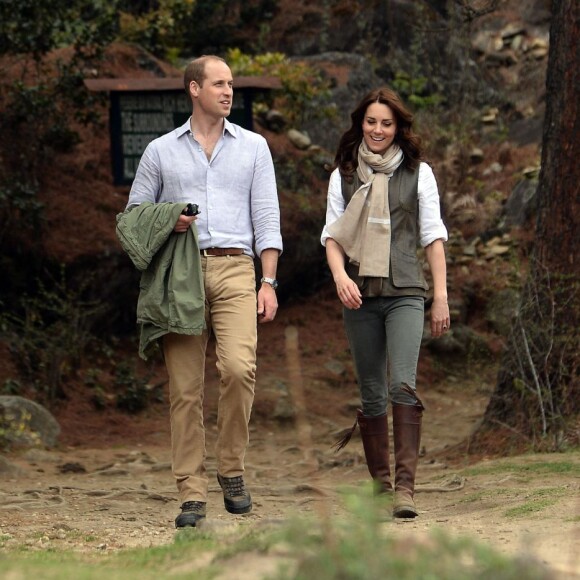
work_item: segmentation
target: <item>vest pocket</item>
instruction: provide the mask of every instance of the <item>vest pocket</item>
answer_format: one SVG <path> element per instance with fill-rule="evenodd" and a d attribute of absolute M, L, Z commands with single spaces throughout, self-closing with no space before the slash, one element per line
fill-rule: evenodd
<path fill-rule="evenodd" d="M 413 287 L 422 288 L 427 290 L 428 288 L 423 272 L 422 266 L 415 252 L 412 255 L 402 251 L 398 247 L 393 245 L 391 248 L 391 269 L 393 280 L 393 285 L 400 288 Z"/>

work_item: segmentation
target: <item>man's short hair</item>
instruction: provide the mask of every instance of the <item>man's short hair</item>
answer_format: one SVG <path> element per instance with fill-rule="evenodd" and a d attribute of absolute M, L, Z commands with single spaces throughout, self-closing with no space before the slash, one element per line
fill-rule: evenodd
<path fill-rule="evenodd" d="M 220 61 L 227 64 L 223 58 L 213 55 L 202 55 L 189 63 L 184 72 L 184 85 L 187 95 L 190 96 L 189 89 L 190 84 L 193 80 L 201 87 L 203 86 L 203 82 L 206 78 L 205 73 L 205 67 L 207 62 L 211 60 Z"/>

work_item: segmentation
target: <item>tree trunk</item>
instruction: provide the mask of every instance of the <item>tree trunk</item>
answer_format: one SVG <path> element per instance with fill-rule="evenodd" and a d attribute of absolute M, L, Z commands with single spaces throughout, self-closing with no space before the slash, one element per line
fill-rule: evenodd
<path fill-rule="evenodd" d="M 535 244 L 528 276 L 498 375 L 498 381 L 481 425 L 470 443 L 470 450 L 477 452 L 501 445 L 519 448 L 559 449 L 573 438 L 580 411 L 580 299 L 580 136 L 578 114 L 580 99 L 580 4 L 575 0 L 553 0 L 552 12 L 541 169 L 538 188 L 538 217 Z"/>

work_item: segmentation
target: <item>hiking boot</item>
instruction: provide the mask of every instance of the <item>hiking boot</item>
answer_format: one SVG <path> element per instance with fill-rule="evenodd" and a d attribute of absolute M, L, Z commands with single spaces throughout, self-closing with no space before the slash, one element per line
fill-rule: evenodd
<path fill-rule="evenodd" d="M 418 512 L 414 502 L 415 479 L 418 461 L 421 433 L 422 416 L 424 408 L 422 402 L 417 399 L 417 405 L 392 404 L 395 460 L 395 495 L 393 505 L 393 517 L 398 518 L 417 518 Z"/>
<path fill-rule="evenodd" d="M 192 527 L 196 527 L 198 521 L 206 517 L 206 503 L 198 501 L 187 501 L 182 504 L 181 508 L 182 512 L 176 517 L 175 524 L 176 528 Z"/>
<path fill-rule="evenodd" d="M 374 489 L 377 494 L 389 493 L 393 491 L 390 475 L 389 454 L 389 434 L 388 419 L 386 414 L 378 417 L 365 417 L 360 409 L 357 414 L 357 419 L 360 430 L 366 460 L 369 472 L 374 481 Z"/>
<path fill-rule="evenodd" d="M 399 489 L 395 491 L 392 509 L 394 518 L 414 518 L 418 516 L 418 512 L 413 499 L 413 493 L 406 489 Z"/>
<path fill-rule="evenodd" d="M 252 509 L 252 502 L 250 494 L 245 488 L 243 476 L 227 478 L 217 474 L 218 483 L 222 489 L 224 496 L 224 506 L 229 513 L 236 514 L 244 514 L 249 513 Z"/>

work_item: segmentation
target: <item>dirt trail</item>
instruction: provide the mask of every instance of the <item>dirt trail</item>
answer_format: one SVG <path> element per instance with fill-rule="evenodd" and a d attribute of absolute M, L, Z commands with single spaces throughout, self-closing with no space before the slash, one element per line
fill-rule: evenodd
<path fill-rule="evenodd" d="M 178 501 L 170 469 L 169 433 L 164 405 L 141 416 L 119 420 L 103 417 L 99 435 L 94 413 L 67 420 L 65 412 L 60 419 L 67 428 L 77 425 L 78 433 L 65 435 L 66 444 L 53 451 L 33 450 L 6 456 L 17 470 L 0 479 L 0 551 L 8 551 L 24 545 L 30 549 L 69 549 L 82 552 L 108 552 L 130 547 L 156 546 L 172 542 L 176 532 L 172 524 L 178 511 Z M 338 432 L 352 423 L 358 395 L 349 377 L 351 372 L 338 319 L 322 330 L 315 320 L 306 328 L 298 324 L 299 311 L 290 309 L 282 321 L 297 349 L 286 349 L 287 336 L 272 327 L 263 337 L 255 411 L 252 422 L 246 479 L 254 500 L 254 512 L 246 517 L 227 515 L 215 477 L 215 461 L 212 452 L 215 435 L 215 385 L 210 385 L 206 400 L 207 412 L 210 488 L 206 527 L 234 534 L 238 526 L 284 520 L 295 515 L 345 514 L 340 490 L 359 488 L 369 480 L 359 435 L 338 455 L 330 448 Z M 445 452 L 466 439 L 486 407 L 490 385 L 456 380 L 451 373 L 429 370 L 442 379 L 421 391 L 427 410 L 424 421 L 423 452 L 419 465 L 417 501 L 421 517 L 411 521 L 385 520 L 384 527 L 392 534 L 417 536 L 438 529 L 484 541 L 503 552 L 544 562 L 562 578 L 580 578 L 579 490 L 580 453 L 483 459 L 474 465 L 465 459 L 447 458 Z M 272 420 L 284 401 L 293 400 L 298 414 L 293 421 Z M 321 329 L 329 340 L 317 348 Z M 563 463 L 572 464 L 574 468 L 555 473 Z"/>

